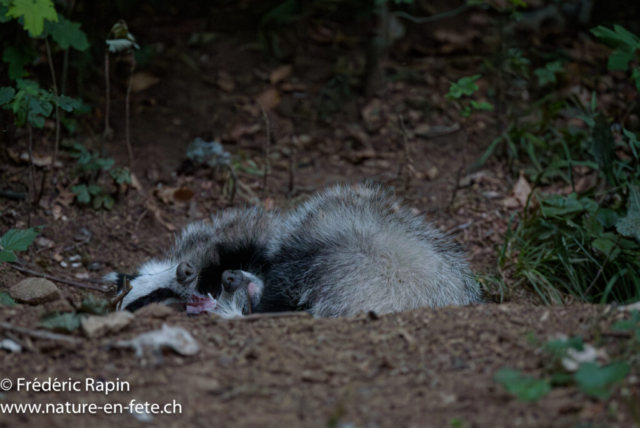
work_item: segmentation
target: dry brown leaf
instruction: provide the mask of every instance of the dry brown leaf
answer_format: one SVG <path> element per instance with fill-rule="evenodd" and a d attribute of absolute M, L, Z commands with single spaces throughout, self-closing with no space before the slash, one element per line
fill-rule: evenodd
<path fill-rule="evenodd" d="M 524 176 L 524 172 L 521 172 L 519 178 L 514 187 L 513 192 L 513 197 L 519 202 L 522 207 L 525 207 L 530 194 L 531 194 L 532 190 L 530 185 Z"/>
<path fill-rule="evenodd" d="M 275 88 L 269 88 L 263 92 L 255 99 L 264 109 L 269 110 L 274 108 L 278 106 L 280 102 L 280 95 L 279 91 Z"/>
<path fill-rule="evenodd" d="M 52 208 L 52 214 L 54 218 L 54 220 L 59 220 L 62 216 L 62 208 L 60 205 L 56 204 L 54 204 Z"/>
<path fill-rule="evenodd" d="M 131 92 L 140 92 L 145 90 L 159 83 L 160 79 L 148 72 L 141 71 L 134 74 L 131 78 Z"/>
<path fill-rule="evenodd" d="M 178 187 L 162 187 L 160 188 L 156 188 L 153 193 L 164 203 L 167 205 L 186 203 L 190 201 L 193 197 L 194 193 L 191 189 L 184 187 L 176 188 Z"/>
<path fill-rule="evenodd" d="M 275 85 L 280 82 L 287 79 L 292 75 L 293 69 L 292 65 L 282 65 L 271 72 L 269 78 L 272 85 Z"/>
<path fill-rule="evenodd" d="M 250 125 L 244 125 L 240 124 L 234 127 L 229 133 L 229 137 L 233 140 L 239 140 L 242 136 L 247 135 L 253 135 L 261 130 L 261 125 L 258 123 Z"/>
<path fill-rule="evenodd" d="M 134 173 L 130 173 L 131 182 L 130 187 L 134 188 L 135 190 L 140 191 L 142 190 L 142 187 L 139 181 L 135 175 Z"/>
<path fill-rule="evenodd" d="M 234 91 L 235 87 L 235 83 L 231 76 L 225 72 L 221 70 L 218 74 L 218 79 L 217 77 L 216 83 L 220 88 L 226 92 L 230 93 Z"/>
<path fill-rule="evenodd" d="M 40 155 L 36 153 L 33 153 L 33 165 L 40 167 L 50 166 L 52 162 L 52 155 Z M 23 152 L 19 157 L 19 163 L 29 163 L 29 156 L 28 152 Z M 56 160 L 55 167 L 60 168 L 64 165 L 58 160 Z"/>

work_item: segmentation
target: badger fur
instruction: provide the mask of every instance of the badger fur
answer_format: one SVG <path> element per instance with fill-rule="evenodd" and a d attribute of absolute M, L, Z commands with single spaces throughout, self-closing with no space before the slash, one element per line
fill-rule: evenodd
<path fill-rule="evenodd" d="M 151 303 L 184 303 L 188 312 L 209 312 L 215 309 L 235 314 L 249 312 L 249 303 L 258 304 L 257 300 L 250 303 L 245 294 L 244 299 L 238 299 L 241 293 L 238 287 L 244 287 L 245 293 L 251 291 L 252 297 L 259 294 L 263 286 L 261 278 L 265 275 L 268 264 L 266 255 L 268 241 L 273 230 L 277 230 L 280 220 L 278 212 L 267 213 L 260 208 L 228 210 L 212 218 L 211 223 L 201 222 L 190 224 L 183 229 L 166 257 L 152 260 L 142 265 L 134 275 L 111 273 L 104 278 L 116 283 L 118 294 L 125 292 L 124 285 L 127 280 L 131 289 L 122 301 L 121 308 L 132 311 Z M 237 285 L 225 280 L 238 272 L 234 277 L 243 282 Z M 221 300 L 217 303 L 214 296 Z"/>
<path fill-rule="evenodd" d="M 481 303 L 480 290 L 462 253 L 454 242 L 403 206 L 390 190 L 368 183 L 354 186 L 337 186 L 321 192 L 288 214 L 267 213 L 257 208 L 231 211 L 213 218 L 213 224 L 198 223 L 186 226 L 167 259 L 144 264 L 131 282 L 132 290 L 125 298 L 123 308 L 133 309 L 152 302 L 183 301 L 194 312 L 214 311 L 227 319 L 252 312 L 271 312 L 295 310 L 305 310 L 319 317 L 349 316 L 370 311 L 382 314 L 422 307 L 435 307 Z M 209 295 L 217 297 L 217 302 L 202 302 Z"/>

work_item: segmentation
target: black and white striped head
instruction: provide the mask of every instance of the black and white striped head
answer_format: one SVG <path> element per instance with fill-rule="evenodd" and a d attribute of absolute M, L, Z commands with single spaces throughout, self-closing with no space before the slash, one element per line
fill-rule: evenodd
<path fill-rule="evenodd" d="M 222 287 L 216 299 L 209 293 L 205 294 L 198 291 L 199 280 L 201 276 L 189 262 L 181 262 L 177 264 L 167 261 L 154 260 L 142 265 L 136 274 L 110 273 L 103 278 L 116 284 L 118 296 L 125 291 L 125 282 L 130 290 L 122 300 L 121 308 L 132 312 L 152 303 L 167 304 L 176 304 L 184 308 L 187 313 L 197 314 L 202 313 L 217 313 L 225 318 L 233 318 L 242 316 L 252 312 L 252 307 L 256 307 L 260 300 L 264 286 L 263 281 L 253 274 L 240 270 L 227 270 L 222 273 L 220 280 Z"/>
<path fill-rule="evenodd" d="M 104 276 L 105 280 L 113 282 L 117 285 L 118 296 L 125 291 L 125 282 L 127 282 L 130 290 L 122 300 L 122 309 L 132 311 L 152 303 L 169 304 L 177 304 L 185 307 L 186 311 L 190 313 L 196 313 L 213 312 L 217 302 L 210 294 L 206 295 L 197 292 L 198 274 L 195 268 L 188 262 L 173 263 L 169 261 L 152 260 L 142 265 L 137 273 L 130 275 L 114 272 Z"/>

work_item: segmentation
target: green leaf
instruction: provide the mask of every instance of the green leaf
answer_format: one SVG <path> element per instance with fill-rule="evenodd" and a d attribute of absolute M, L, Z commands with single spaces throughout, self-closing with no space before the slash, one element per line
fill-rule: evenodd
<path fill-rule="evenodd" d="M 622 235 L 628 237 L 632 237 L 639 241 L 640 241 L 640 192 L 637 186 L 629 186 L 630 195 L 629 196 L 629 206 L 627 214 L 624 218 L 621 218 L 617 221 L 616 226 L 617 231 Z"/>
<path fill-rule="evenodd" d="M 81 184 L 81 185 L 74 186 L 72 187 L 72 191 L 75 195 L 76 193 L 77 201 L 84 204 L 90 203 L 91 197 L 89 193 L 85 184 Z"/>
<path fill-rule="evenodd" d="M 42 327 L 54 331 L 64 333 L 71 333 L 80 327 L 80 319 L 78 315 L 74 313 L 64 313 L 55 312 L 44 315 L 40 320 L 38 324 Z"/>
<path fill-rule="evenodd" d="M 494 378 L 496 382 L 502 384 L 507 390 L 515 395 L 521 401 L 536 401 L 548 394 L 551 390 L 551 387 L 548 381 L 536 379 L 522 374 L 517 370 L 503 368 L 497 372 Z"/>
<path fill-rule="evenodd" d="M 4 250 L 0 250 L 0 262 L 15 262 L 17 261 L 17 257 L 13 252 Z"/>
<path fill-rule="evenodd" d="M 114 199 L 109 195 L 104 195 L 103 201 L 103 205 L 105 209 L 110 210 L 114 207 L 115 203 Z"/>
<path fill-rule="evenodd" d="M 30 31 L 33 36 L 36 37 L 40 35 L 44 29 L 44 20 L 57 21 L 58 19 L 53 2 L 52 0 L 13 0 L 13 1 L 7 13 L 10 17 L 17 18 L 24 17 L 24 29 Z"/>
<path fill-rule="evenodd" d="M 5 292 L 1 292 L 0 295 L 0 305 L 5 306 L 16 306 L 17 304 L 13 298 L 11 298 L 9 294 Z"/>
<path fill-rule="evenodd" d="M 30 245 L 41 232 L 44 226 L 39 226 L 26 229 L 10 229 L 0 240 L 0 245 L 3 250 L 12 251 L 26 251 Z"/>
<path fill-rule="evenodd" d="M 563 69 L 563 64 L 559 61 L 549 62 L 544 68 L 539 68 L 533 71 L 538 77 L 539 85 L 544 86 L 550 83 L 557 83 L 556 74 Z"/>
<path fill-rule="evenodd" d="M 630 371 L 630 365 L 625 362 L 615 362 L 603 367 L 601 367 L 594 363 L 585 363 L 581 364 L 579 369 L 575 375 L 576 383 L 580 390 L 592 397 L 596 398 L 605 399 L 609 397 L 611 393 L 611 386 L 616 383 L 624 379 Z"/>
<path fill-rule="evenodd" d="M 566 198 L 559 195 L 551 195 L 542 201 L 541 201 L 543 217 L 560 217 L 567 214 L 581 212 L 586 210 L 586 204 L 584 204 L 578 199 L 576 194 L 572 193 Z"/>
<path fill-rule="evenodd" d="M 640 68 L 634 68 L 631 78 L 635 83 L 637 91 L 639 91 L 640 93 Z"/>
<path fill-rule="evenodd" d="M 97 185 L 88 185 L 87 188 L 88 193 L 92 195 L 97 195 L 103 192 L 103 188 L 101 186 Z"/>
<path fill-rule="evenodd" d="M 624 48 L 620 48 L 613 51 L 608 60 L 608 69 L 612 71 L 627 71 L 629 67 L 629 62 L 633 61 L 635 56 L 635 52 L 627 50 Z"/>
<path fill-rule="evenodd" d="M 620 250 L 616 248 L 616 242 L 607 239 L 600 238 L 593 240 L 592 247 L 594 248 L 606 256 L 612 261 L 616 258 L 617 254 L 619 254 Z"/>
<path fill-rule="evenodd" d="M 54 99 L 52 100 L 62 109 L 68 112 L 70 112 L 81 107 L 82 102 L 78 99 L 76 99 L 63 95 L 52 98 Z"/>
<path fill-rule="evenodd" d="M 596 217 L 599 223 L 606 229 L 610 228 L 615 226 L 619 218 L 618 214 L 614 211 L 608 208 L 599 208 L 596 214 Z"/>
<path fill-rule="evenodd" d="M 66 19 L 60 14 L 58 14 L 58 22 L 46 22 L 45 27 L 46 33 L 51 35 L 54 41 L 63 49 L 67 49 L 70 47 L 80 51 L 84 51 L 90 46 L 86 35 L 80 28 L 80 24 Z"/>
<path fill-rule="evenodd" d="M 27 74 L 24 67 L 32 62 L 36 57 L 37 53 L 29 47 L 18 47 L 10 46 L 4 50 L 2 58 L 3 62 L 8 63 L 9 67 L 8 73 L 10 79 L 14 80 L 22 77 Z"/>
<path fill-rule="evenodd" d="M 450 88 L 447 97 L 451 99 L 458 99 L 465 95 L 469 96 L 475 93 L 479 88 L 475 82 L 482 76 L 480 75 L 474 75 L 461 78 L 458 82 L 451 82 Z"/>
<path fill-rule="evenodd" d="M 473 108 L 479 110 L 491 111 L 495 108 L 494 107 L 491 103 L 485 102 L 477 102 L 471 99 L 470 103 Z"/>
<path fill-rule="evenodd" d="M 90 297 L 84 298 L 79 309 L 78 310 L 79 312 L 88 313 L 96 315 L 107 315 L 110 303 L 107 299 L 97 299 L 90 295 L 88 296 Z"/>
<path fill-rule="evenodd" d="M 9 103 L 13 98 L 15 94 L 15 89 L 11 87 L 0 87 L 0 106 Z"/>
<path fill-rule="evenodd" d="M 105 195 L 95 195 L 93 199 L 93 204 L 92 204 L 94 209 L 97 210 L 103 205 Z"/>
<path fill-rule="evenodd" d="M 122 184 L 124 183 L 131 184 L 131 176 L 128 167 L 122 168 L 118 167 L 110 171 L 110 174 L 117 184 Z"/>

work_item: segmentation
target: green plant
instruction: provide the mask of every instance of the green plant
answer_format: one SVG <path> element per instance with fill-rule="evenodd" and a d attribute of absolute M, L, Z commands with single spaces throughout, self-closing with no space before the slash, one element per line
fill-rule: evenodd
<path fill-rule="evenodd" d="M 494 380 L 504 386 L 507 391 L 515 395 L 521 401 L 527 402 L 536 401 L 548 394 L 552 390 L 548 381 L 527 376 L 516 370 L 504 368 L 498 371 L 494 376 Z"/>
<path fill-rule="evenodd" d="M 627 320 L 620 320 L 612 325 L 612 330 L 620 332 L 630 332 L 634 334 L 636 340 L 640 341 L 640 311 L 631 311 L 631 317 Z"/>
<path fill-rule="evenodd" d="M 113 158 L 102 158 L 99 153 L 90 151 L 82 144 L 76 142 L 72 144 L 70 155 L 78 160 L 75 169 L 76 175 L 85 182 L 72 187 L 72 191 L 76 196 L 76 200 L 82 204 L 91 204 L 95 210 L 102 208 L 110 210 L 114 207 L 115 203 L 113 195 L 102 186 L 98 182 L 101 177 L 103 172 L 108 172 L 115 185 L 132 184 L 129 168 L 115 167 Z"/>
<path fill-rule="evenodd" d="M 478 75 L 464 77 L 456 82 L 451 82 L 449 90 L 446 96 L 447 99 L 455 101 L 461 108 L 461 114 L 464 118 L 470 116 L 474 110 L 493 110 L 493 105 L 487 102 L 479 102 L 472 99 L 466 99 L 476 93 L 479 88 L 476 82 L 482 76 Z"/>
<path fill-rule="evenodd" d="M 26 251 L 31 244 L 41 232 L 44 226 L 40 226 L 27 229 L 11 229 L 0 238 L 0 262 L 14 262 L 18 260 L 14 252 L 21 251 Z"/>

